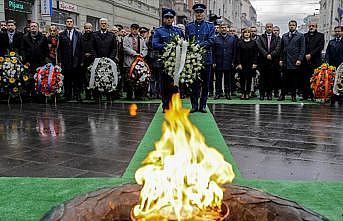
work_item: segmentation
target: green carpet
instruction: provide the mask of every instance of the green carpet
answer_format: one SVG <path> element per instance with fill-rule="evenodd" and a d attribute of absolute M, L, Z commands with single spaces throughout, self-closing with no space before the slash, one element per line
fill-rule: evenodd
<path fill-rule="evenodd" d="M 108 179 L 104 178 L 94 179 L 64 179 L 42 178 L 0 178 L 0 221 L 37 221 L 50 209 L 55 206 L 78 195 L 104 187 L 119 185 L 124 183 L 124 179 Z"/>
<path fill-rule="evenodd" d="M 0 178 L 0 221 L 13 221 L 11 220 L 26 221 L 37 220 L 52 207 L 57 205 L 78 195 L 104 187 L 118 185 L 130 182 L 134 182 L 134 174 L 149 151 L 153 149 L 153 144 L 161 137 L 161 125 L 163 121 L 163 115 L 160 108 L 154 117 L 132 160 L 129 165 L 122 178 L 117 178 L 109 179 L 105 178 L 87 179 L 66 179 L 32 178 Z M 333 221 L 343 221 L 343 182 L 303 182 L 256 180 L 246 180 L 242 178 L 238 168 L 216 124 L 212 114 L 195 113 L 191 115 L 190 119 L 200 130 L 204 134 L 207 144 L 217 148 L 224 156 L 226 160 L 232 164 L 237 177 L 234 182 L 236 184 L 254 187 L 297 202 L 325 216 Z M 189 107 L 189 103 L 186 100 L 185 105 Z"/>
<path fill-rule="evenodd" d="M 299 97 L 297 100 L 297 102 L 293 102 L 292 103 L 290 95 L 289 97 L 288 95 L 284 101 L 277 101 L 276 97 L 275 99 L 274 97 L 273 100 L 264 100 L 262 101 L 258 99 L 260 98 L 251 98 L 248 100 L 241 100 L 240 98 L 236 97 L 235 96 L 232 100 L 222 99 L 214 100 L 213 98 L 209 98 L 208 102 L 206 103 L 211 104 L 219 104 L 244 105 L 252 105 L 256 104 L 271 105 L 279 104 L 288 105 L 303 105 L 316 104 L 320 104 L 317 102 L 313 102 L 309 100 L 307 101 L 300 101 Z"/>

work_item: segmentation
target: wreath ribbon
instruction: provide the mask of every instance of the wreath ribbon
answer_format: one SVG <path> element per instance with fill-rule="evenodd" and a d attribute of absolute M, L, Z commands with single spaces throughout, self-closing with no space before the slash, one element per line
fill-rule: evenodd
<path fill-rule="evenodd" d="M 47 64 L 50 65 L 49 73 L 48 78 L 48 83 L 47 88 L 48 86 L 48 91 L 50 94 L 51 91 L 50 90 L 51 84 L 52 76 L 54 72 L 53 73 L 54 67 L 51 63 Z"/>
<path fill-rule="evenodd" d="M 135 67 L 139 61 L 140 61 L 144 62 L 144 58 L 143 60 L 142 56 L 137 56 L 133 62 L 130 68 L 128 79 L 129 78 L 131 77 Z"/>

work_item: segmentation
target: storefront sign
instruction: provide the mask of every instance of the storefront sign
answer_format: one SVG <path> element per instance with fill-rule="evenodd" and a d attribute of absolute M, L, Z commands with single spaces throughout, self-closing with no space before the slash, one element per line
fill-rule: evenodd
<path fill-rule="evenodd" d="M 42 16 L 46 16 L 51 17 L 52 15 L 52 0 L 41 0 L 41 14 Z"/>
<path fill-rule="evenodd" d="M 76 5 L 69 3 L 61 1 L 59 1 L 58 4 L 58 8 L 62 10 L 73 12 L 77 13 L 78 12 L 77 5 Z"/>
<path fill-rule="evenodd" d="M 31 13 L 32 11 L 32 4 L 26 1 L 27 2 L 15 0 L 5 0 L 5 9 L 10 10 L 22 12 L 27 13 Z"/>

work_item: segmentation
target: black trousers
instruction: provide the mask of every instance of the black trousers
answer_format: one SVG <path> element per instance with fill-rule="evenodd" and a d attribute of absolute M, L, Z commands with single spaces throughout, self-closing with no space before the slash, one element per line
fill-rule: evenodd
<path fill-rule="evenodd" d="M 174 80 L 166 73 L 162 71 L 160 72 L 161 86 L 162 105 L 163 110 L 164 109 L 169 109 L 169 105 L 171 101 L 172 97 L 172 96 L 174 93 L 178 93 L 179 91 L 178 87 L 174 86 Z"/>
<path fill-rule="evenodd" d="M 284 96 L 288 93 L 286 92 L 290 92 L 292 96 L 296 96 L 297 82 L 297 81 L 299 74 L 299 70 L 297 69 L 285 69 L 283 70 L 282 83 L 282 96 Z"/>
<path fill-rule="evenodd" d="M 268 66 L 267 65 L 260 68 L 260 88 L 259 88 L 261 97 L 262 96 L 271 95 L 273 87 L 273 79 L 274 81 L 273 75 L 277 74 L 275 70 L 272 65 Z"/>
<path fill-rule="evenodd" d="M 81 95 L 80 94 L 82 90 L 83 83 L 83 79 L 81 75 L 81 67 L 76 67 L 78 68 L 66 69 L 64 71 L 64 96 L 68 99 L 76 98 Z"/>
<path fill-rule="evenodd" d="M 241 93 L 246 95 L 250 93 L 251 89 L 252 79 L 253 73 L 253 69 L 247 68 L 242 68 L 244 69 L 239 72 L 240 76 L 240 79 Z"/>
<path fill-rule="evenodd" d="M 205 65 L 204 71 L 203 69 L 200 76 L 202 81 L 198 80 L 194 83 L 191 85 L 192 91 L 191 98 L 192 108 L 195 109 L 205 109 L 208 97 L 210 78 L 211 73 L 212 69 L 212 65 Z M 200 98 L 200 105 L 199 102 L 199 96 Z"/>
<path fill-rule="evenodd" d="M 301 77 L 301 85 L 300 85 L 303 95 L 302 95 L 304 99 L 311 98 L 315 97 L 314 96 L 310 85 L 310 80 L 314 72 L 314 68 L 308 65 L 305 65 L 302 70 Z"/>
<path fill-rule="evenodd" d="M 223 74 L 224 76 L 224 90 L 225 94 L 231 95 L 230 94 L 232 90 L 232 79 L 233 79 L 232 75 L 232 71 L 230 70 L 216 70 L 215 74 L 216 78 L 215 87 L 216 91 L 216 95 L 220 95 L 220 97 L 223 93 L 223 89 L 222 84 Z"/>

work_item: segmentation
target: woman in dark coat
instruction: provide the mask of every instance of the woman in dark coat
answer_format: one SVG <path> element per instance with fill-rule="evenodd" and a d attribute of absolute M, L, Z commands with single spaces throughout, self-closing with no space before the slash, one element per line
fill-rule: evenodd
<path fill-rule="evenodd" d="M 238 41 L 237 45 L 236 54 L 236 64 L 237 64 L 236 68 L 239 72 L 240 76 L 241 95 L 241 99 L 249 99 L 249 95 L 252 81 L 252 77 L 257 67 L 257 59 L 258 51 L 257 46 L 255 41 L 251 39 L 251 33 L 249 28 L 247 28 L 242 31 L 242 38 Z"/>

